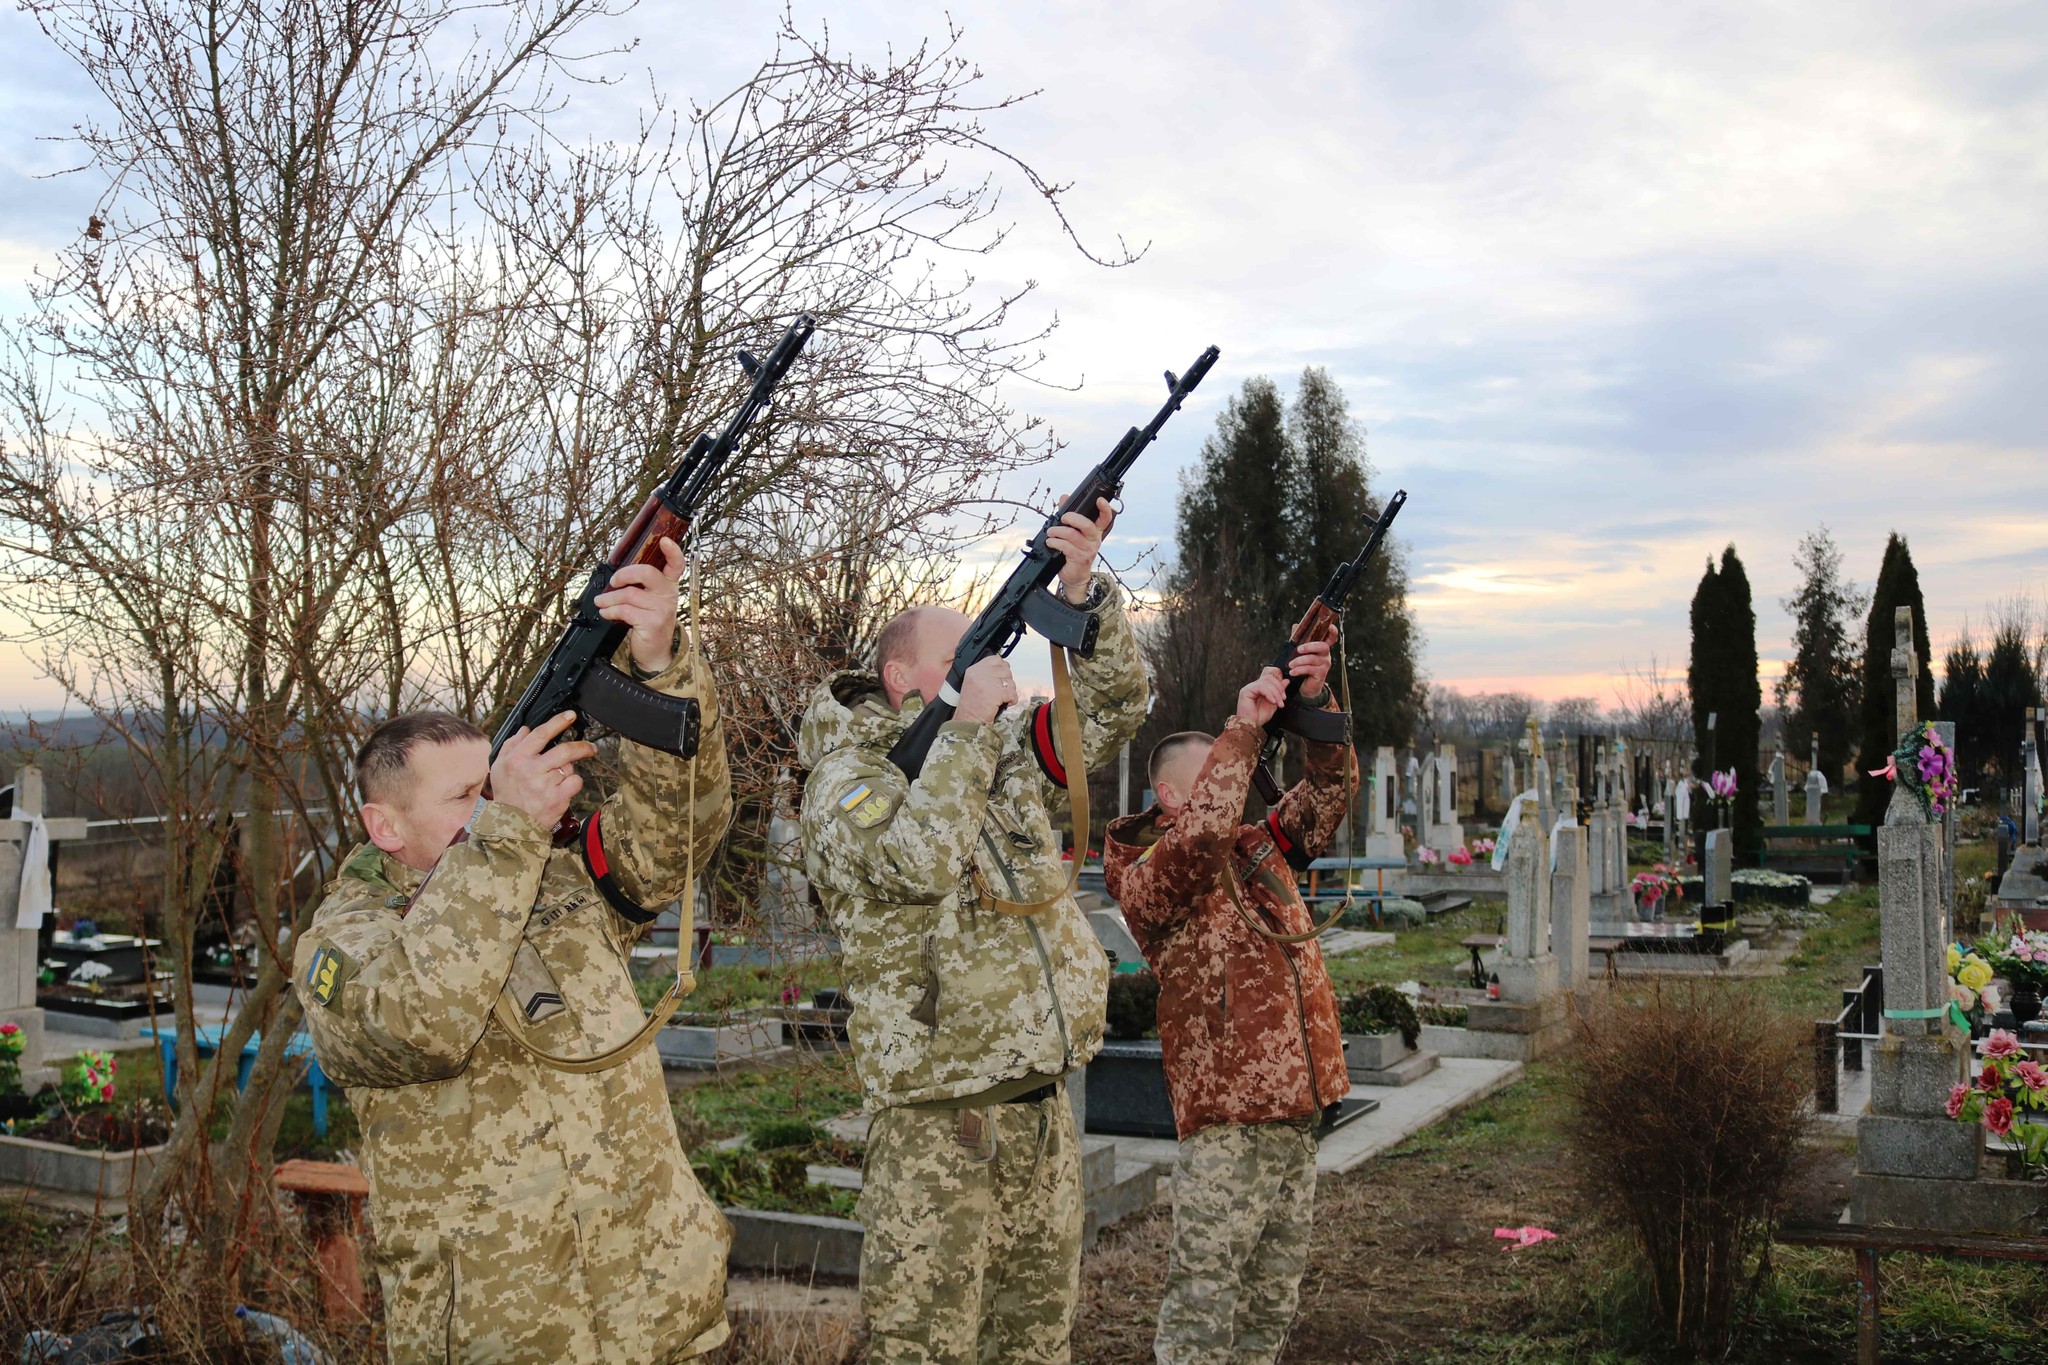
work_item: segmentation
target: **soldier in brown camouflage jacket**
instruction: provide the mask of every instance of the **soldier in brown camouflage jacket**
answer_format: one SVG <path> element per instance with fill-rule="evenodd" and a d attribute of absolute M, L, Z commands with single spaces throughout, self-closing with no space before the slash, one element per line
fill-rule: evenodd
<path fill-rule="evenodd" d="M 1239 693 L 1238 709 L 1218 738 L 1187 731 L 1160 742 L 1149 761 L 1157 806 L 1111 824 L 1105 843 L 1105 880 L 1159 981 L 1158 1022 L 1180 1147 L 1174 1179 L 1175 1235 L 1154 1353 L 1160 1362 L 1263 1362 L 1275 1359 L 1295 1309 L 1312 1224 L 1317 1126 L 1321 1113 L 1350 1089 L 1334 995 L 1316 942 L 1281 944 L 1257 932 L 1247 918 L 1280 935 L 1305 933 L 1314 924 L 1296 889 L 1296 877 L 1341 825 L 1356 761 L 1347 745 L 1308 745 L 1308 772 L 1263 822 L 1245 822 L 1244 809 L 1266 722 L 1287 697 L 1280 671 L 1270 668 Z M 1312 705 L 1329 705 L 1327 642 L 1305 644 L 1290 665 Z"/>
<path fill-rule="evenodd" d="M 492 764 L 488 737 L 454 716 L 421 712 L 385 723 L 367 741 L 356 766 L 369 842 L 350 853 L 294 952 L 297 984 L 322 1069 L 345 1087 L 359 1121 L 392 1362 L 672 1362 L 702 1353 L 725 1340 L 724 1281 L 730 1227 L 698 1187 L 680 1145 L 657 1057 L 647 1048 L 614 1069 L 574 1075 L 535 1061 L 493 1013 L 508 998 L 534 1046 L 556 1055 L 591 1056 L 631 1038 L 644 1019 L 627 967 L 637 928 L 602 899 L 593 871 L 632 901 L 658 906 L 684 893 L 689 862 L 707 857 L 730 816 L 730 787 L 713 687 L 692 652 L 678 649 L 676 580 L 682 553 L 667 541 L 668 568 L 626 567 L 596 601 L 606 616 L 632 626 L 618 661 L 657 690 L 699 698 L 705 727 L 698 756 L 690 762 L 622 741 L 620 791 L 602 806 L 597 857 L 550 847 L 550 831 L 582 784 L 574 766 L 596 752 L 589 743 L 553 743 L 572 719 L 567 713 L 508 742 Z"/>

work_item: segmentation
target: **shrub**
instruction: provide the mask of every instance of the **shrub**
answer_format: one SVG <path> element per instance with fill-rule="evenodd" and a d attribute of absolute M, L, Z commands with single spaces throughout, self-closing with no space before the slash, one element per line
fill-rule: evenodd
<path fill-rule="evenodd" d="M 1416 1010 L 1420 1023 L 1440 1027 L 1463 1028 L 1469 1023 L 1469 1009 L 1465 1006 L 1437 1003 L 1421 1003 Z"/>
<path fill-rule="evenodd" d="M 1120 974 L 1113 975 L 1107 990 L 1105 1036 L 1120 1041 L 1139 1040 L 1156 1031 L 1159 988 L 1156 976 L 1150 971 Z"/>
<path fill-rule="evenodd" d="M 1618 1002 L 1582 1021 L 1583 1045 L 1566 1084 L 1573 1108 L 1566 1124 L 1571 1156 L 1590 1205 L 1624 1227 L 1639 1254 L 1646 1285 L 1660 1321 L 1681 1349 L 1718 1356 L 1726 1346 L 1747 1261 L 1768 1249 L 1769 1230 L 1800 1158 L 1811 1057 L 1804 1029 L 1741 989 L 1704 982 L 1656 983 L 1645 1000 Z"/>
<path fill-rule="evenodd" d="M 1416 1046 L 1421 1025 L 1415 1007 L 1404 994 L 1392 986 L 1382 983 L 1346 997 L 1339 1006 L 1341 1028 L 1344 1033 L 1367 1035 L 1399 1032 L 1405 1046 L 1412 1049 Z"/>

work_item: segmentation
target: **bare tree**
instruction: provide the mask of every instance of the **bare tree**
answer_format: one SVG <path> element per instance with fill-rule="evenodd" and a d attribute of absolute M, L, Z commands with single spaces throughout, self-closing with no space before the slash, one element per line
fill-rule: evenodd
<path fill-rule="evenodd" d="M 1049 452 L 1049 436 L 997 400 L 1002 380 L 1032 375 L 1044 333 L 1017 325 L 1018 292 L 988 296 L 965 264 L 1002 246 L 995 175 L 1021 176 L 1058 215 L 1060 190 L 993 142 L 982 121 L 1015 101 L 979 98 L 956 32 L 875 66 L 846 58 L 783 22 L 772 57 L 727 96 L 681 110 L 655 91 L 633 136 L 566 148 L 551 129 L 565 80 L 593 74 L 571 40 L 605 0 L 378 0 L 338 7 L 307 0 L 30 0 L 43 32 L 97 85 L 110 112 L 78 137 L 106 191 L 84 233 L 34 285 L 35 307 L 0 356 L 0 563 L 52 677 L 128 742 L 166 825 L 168 858 L 157 912 L 177 990 L 181 1117 L 166 1155 L 131 1208 L 145 1252 L 174 1201 L 190 1233 L 183 1274 L 236 1282 L 292 1068 L 283 1053 L 299 1017 L 288 983 L 291 939 L 312 908 L 289 897 L 290 873 L 309 849 L 330 869 L 355 812 L 346 755 L 379 717 L 430 702 L 486 720 L 507 702 L 548 643 L 565 595 L 665 468 L 738 392 L 737 345 L 761 345 L 799 308 L 819 317 L 821 334 L 695 552 L 708 580 L 703 642 L 716 663 L 747 665 L 731 707 L 743 803 L 772 787 L 806 679 L 857 650 L 896 602 L 931 583 L 946 550 L 990 525 L 992 480 Z M 193 1049 L 192 946 L 204 899 L 230 849 L 260 947 L 260 975 L 206 1066 Z M 245 1094 L 226 1083 L 247 1040 L 263 1039 Z M 231 1115 L 224 1140 L 205 1140 L 218 1104 Z"/>

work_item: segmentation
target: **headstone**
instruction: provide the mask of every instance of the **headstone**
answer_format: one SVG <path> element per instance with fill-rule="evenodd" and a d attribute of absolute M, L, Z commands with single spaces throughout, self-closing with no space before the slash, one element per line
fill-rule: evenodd
<path fill-rule="evenodd" d="M 1562 818 L 1576 821 L 1579 803 L 1579 785 L 1574 770 L 1568 765 L 1565 745 L 1559 741 L 1556 764 L 1552 774 L 1552 787 L 1550 807 L 1554 818 Z"/>
<path fill-rule="evenodd" d="M 774 813 L 769 822 L 766 841 L 766 865 L 763 872 L 760 899 L 761 921 L 770 930 L 805 931 L 818 927 L 804 866 L 799 819 L 795 807 L 795 782 L 786 769 L 778 770 L 774 794 Z"/>
<path fill-rule="evenodd" d="M 1550 881 L 1550 919 L 1552 948 L 1559 965 L 1559 985 L 1565 991 L 1582 992 L 1589 981 L 1588 946 L 1591 906 L 1587 874 L 1587 829 L 1573 825 L 1562 825 L 1553 830 L 1553 868 Z"/>
<path fill-rule="evenodd" d="M 2043 791 L 2043 777 L 2036 734 L 2037 710 L 2029 708 L 2023 732 L 2020 762 L 2021 776 L 2021 838 L 2025 845 L 2036 845 L 2042 842 L 2041 810 Z"/>
<path fill-rule="evenodd" d="M 1504 944 L 1497 968 L 1502 1002 L 1537 1006 L 1554 998 L 1559 988 L 1559 964 L 1551 949 L 1550 862 L 1547 832 L 1536 813 L 1524 805 L 1510 848 L 1506 866 L 1508 898 Z"/>
<path fill-rule="evenodd" d="M 1530 766 L 1529 787 L 1537 793 L 1539 819 L 1546 831 L 1556 820 L 1556 803 L 1551 781 L 1549 765 L 1545 757 L 1538 724 L 1533 715 L 1525 720 L 1525 749 Z"/>
<path fill-rule="evenodd" d="M 1438 849 L 1440 842 L 1436 827 L 1437 804 L 1436 795 L 1436 769 L 1433 761 L 1420 765 L 1419 782 L 1415 792 L 1414 803 L 1417 810 L 1416 835 L 1419 846 Z"/>
<path fill-rule="evenodd" d="M 1954 1204 L 1941 1187 L 1924 1183 L 1968 1180 L 1976 1175 L 1981 1129 L 1949 1120 L 1944 1108 L 1951 1086 L 1963 1078 L 1969 1055 L 1967 1040 L 1941 1015 L 1949 999 L 1946 954 L 1951 933 L 1941 884 L 1948 874 L 1940 829 L 1903 784 L 1895 784 L 1883 827 L 1878 832 L 1881 951 L 1884 970 L 1885 1037 L 1877 1045 L 1872 1066 L 1871 1099 L 1858 1124 L 1857 1174 L 1852 1194 L 1851 1221 L 1940 1227 L 1928 1214 Z M 1917 720 L 1910 607 L 1896 613 L 1893 676 L 1900 700 L 1896 714 L 1900 734 Z"/>
<path fill-rule="evenodd" d="M 1412 750 L 1407 759 L 1402 800 L 1400 806 L 1403 824 L 1414 829 L 1419 839 L 1422 832 L 1422 813 L 1417 801 L 1417 791 L 1419 780 L 1419 760 Z"/>
<path fill-rule="evenodd" d="M 1703 919 L 1709 910 L 1719 910 L 1733 904 L 1732 879 L 1732 862 L 1733 832 L 1725 829 L 1707 830 L 1705 841 L 1706 857 L 1702 871 L 1703 885 Z"/>
<path fill-rule="evenodd" d="M 1676 791 L 1667 760 L 1660 778 L 1661 803 L 1663 808 L 1662 824 L 1663 844 L 1663 861 L 1668 866 L 1674 864 L 1677 844 L 1676 837 L 1677 816 L 1676 809 Z"/>
<path fill-rule="evenodd" d="M 16 769 L 10 818 L 0 822 L 0 1023 L 11 1022 L 22 1028 L 26 1047 L 19 1063 L 25 1082 L 43 1068 L 44 1011 L 36 1005 L 36 980 L 39 964 L 38 935 L 47 885 L 31 874 L 29 855 L 33 846 L 47 868 L 48 851 L 58 843 L 86 838 L 85 820 L 77 818 L 48 818 L 45 814 L 45 786 L 41 770 L 30 764 Z"/>
<path fill-rule="evenodd" d="M 1805 823 L 1809 825 L 1823 825 L 1823 799 L 1828 791 L 1828 783 L 1819 761 L 1819 742 L 1817 737 L 1812 740 L 1810 766 L 1805 785 L 1806 802 L 1805 809 Z"/>
<path fill-rule="evenodd" d="M 1373 787 L 1365 854 L 1371 858 L 1398 858 L 1404 856 L 1405 847 L 1400 828 L 1399 795 L 1395 752 L 1391 746 L 1381 746 L 1376 751 L 1373 767 Z"/>
<path fill-rule="evenodd" d="M 1637 790 L 1631 752 L 1625 738 L 1617 737 L 1615 744 L 1615 764 L 1621 787 L 1621 796 L 1624 809 L 1635 809 Z"/>
<path fill-rule="evenodd" d="M 1510 741 L 1503 748 L 1500 769 L 1501 786 L 1499 795 L 1503 812 L 1511 804 L 1514 798 L 1523 788 L 1517 785 L 1514 743 Z"/>
<path fill-rule="evenodd" d="M 1434 838 L 1432 846 L 1445 853 L 1463 847 L 1465 838 L 1457 807 L 1458 775 L 1456 749 L 1449 745 L 1440 745 L 1432 764 L 1435 797 L 1432 826 Z"/>
<path fill-rule="evenodd" d="M 1126 919 L 1120 909 L 1106 907 L 1088 911 L 1089 921 L 1102 947 L 1114 955 L 1118 963 L 1145 963 L 1142 950 L 1129 930 Z"/>
<path fill-rule="evenodd" d="M 1780 749 L 1774 755 L 1769 772 L 1773 795 L 1773 824 L 1781 827 L 1789 824 L 1789 794 L 1784 753 Z"/>

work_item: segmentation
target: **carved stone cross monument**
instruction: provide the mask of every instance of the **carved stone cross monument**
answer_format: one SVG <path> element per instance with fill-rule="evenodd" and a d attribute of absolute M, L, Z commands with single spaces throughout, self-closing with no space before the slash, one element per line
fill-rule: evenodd
<path fill-rule="evenodd" d="M 1827 780 L 1821 768 L 1819 753 L 1819 741 L 1817 736 L 1811 740 L 1811 753 L 1809 773 L 1805 783 L 1805 824 L 1818 825 L 1824 823 L 1822 800 L 1828 790 Z"/>
<path fill-rule="evenodd" d="M 46 858 L 47 845 L 86 838 L 86 821 L 77 818 L 45 819 L 45 787 L 41 770 L 33 766 L 23 766 L 15 772 L 11 818 L 0 822 L 0 1022 L 12 1022 L 23 1028 L 27 1048 L 19 1064 L 25 1078 L 41 1068 L 43 1057 L 43 1012 L 36 1004 L 36 979 L 39 962 L 37 924 L 21 922 L 35 908 L 21 902 L 27 858 L 32 842 Z M 40 824 L 41 839 L 32 838 Z"/>

